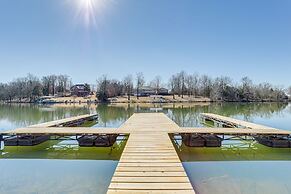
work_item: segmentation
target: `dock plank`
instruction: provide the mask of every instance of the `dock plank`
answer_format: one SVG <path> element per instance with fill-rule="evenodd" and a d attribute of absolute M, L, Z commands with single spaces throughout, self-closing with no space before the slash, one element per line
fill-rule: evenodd
<path fill-rule="evenodd" d="M 111 181 L 111 182 L 128 183 L 132 183 L 130 182 L 137 183 L 188 183 L 188 178 L 186 177 L 151 177 L 150 179 L 147 177 L 113 177 Z"/>
<path fill-rule="evenodd" d="M 164 184 L 158 183 L 135 183 L 129 182 L 131 183 L 116 182 L 112 182 L 109 187 L 109 189 L 125 189 L 144 190 L 170 190 L 174 189 L 192 190 L 193 188 L 191 184 L 188 182 L 184 183 L 177 182 L 179 183 L 162 183 Z"/>
<path fill-rule="evenodd" d="M 107 193 L 108 194 L 194 194 L 196 193 L 192 190 L 150 190 L 152 191 L 146 190 L 117 190 L 109 189 Z"/>

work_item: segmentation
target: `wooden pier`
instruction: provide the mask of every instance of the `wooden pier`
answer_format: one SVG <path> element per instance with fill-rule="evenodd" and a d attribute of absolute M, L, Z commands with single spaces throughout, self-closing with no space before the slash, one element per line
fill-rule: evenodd
<path fill-rule="evenodd" d="M 215 114 L 206 113 L 202 113 L 204 114 L 201 114 L 204 121 L 213 121 L 214 125 L 218 123 L 219 126 L 223 126 L 234 127 L 239 131 L 236 134 L 235 131 L 229 130 L 230 131 L 237 136 L 240 136 L 244 134 L 250 136 L 260 144 L 270 147 L 277 148 L 291 148 L 291 140 L 290 131 L 287 131 L 261 125 L 235 119 Z M 249 135 L 248 131 L 250 131 Z"/>
<path fill-rule="evenodd" d="M 6 131 L 0 134 L 1 140 L 2 136 L 33 135 L 56 135 L 61 136 L 104 135 L 118 135 L 122 134 L 129 135 L 127 142 L 108 189 L 108 194 L 118 193 L 125 194 L 162 193 L 178 193 L 194 194 L 195 192 L 171 141 L 169 134 L 174 134 L 181 135 L 185 134 L 208 135 L 215 135 L 254 136 L 265 137 L 274 136 L 283 136 L 290 139 L 291 131 L 281 130 L 217 115 L 211 114 L 202 114 L 203 118 L 217 122 L 232 127 L 226 128 L 188 128 L 180 127 L 170 119 L 164 113 L 134 113 L 120 128 L 98 128 L 76 127 L 65 127 L 64 123 L 73 122 L 77 119 L 82 119 L 92 117 L 92 115 L 88 115 L 46 123 L 18 129 Z"/>
<path fill-rule="evenodd" d="M 171 131 L 175 131 L 179 130 L 179 126 L 177 125 L 165 115 L 160 113 L 140 114 L 135 114 L 122 125 L 119 129 L 123 131 L 126 129 L 130 134 L 128 141 L 125 147 L 115 172 L 108 190 L 108 194 L 119 193 L 135 194 L 148 193 L 176 193 L 195 194 L 194 190 L 190 182 L 172 143 L 168 134 Z"/>
<path fill-rule="evenodd" d="M 46 141 L 50 139 L 52 135 L 57 135 L 61 136 L 68 135 L 70 134 L 66 134 L 66 130 L 64 129 L 60 131 L 59 129 L 62 129 L 62 127 L 67 127 L 68 130 L 75 131 L 73 135 L 77 135 L 78 130 L 74 128 L 83 124 L 87 121 L 93 121 L 98 119 L 98 115 L 96 114 L 84 115 L 68 118 L 58 120 L 39 124 L 33 125 L 23 128 L 13 130 L 3 131 L 0 135 L 0 150 L 2 150 L 2 141 L 4 141 L 4 145 L 9 146 L 30 146 L 37 145 Z M 56 133 L 57 134 L 53 134 L 54 130 L 55 127 Z"/>
<path fill-rule="evenodd" d="M 60 127 L 65 126 L 71 123 L 75 123 L 79 121 L 87 121 L 94 120 L 98 119 L 98 115 L 96 114 L 85 114 L 87 115 L 82 115 L 68 118 L 52 121 L 38 124 L 29 126 L 30 127 L 34 128 L 35 127 L 43 127 L 41 128 L 48 127 Z"/>
<path fill-rule="evenodd" d="M 202 113 L 201 116 L 203 119 L 212 121 L 217 122 L 225 126 L 235 128 L 240 128 L 257 129 L 264 129 L 273 130 L 277 130 L 277 129 L 270 127 L 253 123 L 248 122 L 232 118 L 219 115 L 210 113 Z"/>

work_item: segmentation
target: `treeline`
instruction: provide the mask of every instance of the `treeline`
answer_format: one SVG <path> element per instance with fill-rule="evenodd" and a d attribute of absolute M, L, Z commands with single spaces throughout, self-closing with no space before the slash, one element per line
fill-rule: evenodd
<path fill-rule="evenodd" d="M 0 83 L 0 100 L 5 101 L 11 101 L 16 100 L 21 103 L 25 99 L 26 101 L 33 102 L 41 96 L 46 96 L 53 95 L 61 93 L 63 94 L 67 92 L 72 84 L 69 76 L 65 75 L 53 75 L 43 76 L 41 79 L 33 75 L 29 74 L 27 76 L 22 78 L 18 78 L 11 82 L 7 83 Z"/>
<path fill-rule="evenodd" d="M 209 76 L 205 75 L 191 74 L 190 75 L 183 71 L 179 73 L 172 76 L 169 82 L 172 93 L 183 97 L 185 95 L 192 96 L 190 95 L 198 96 L 207 97 L 214 101 L 244 101 L 248 102 L 257 101 L 281 101 L 288 100 L 288 96 L 286 94 L 285 89 L 268 83 L 264 83 L 254 84 L 252 80 L 247 77 L 243 77 L 239 83 L 234 83 L 230 77 L 224 76 L 213 78 Z"/>
<path fill-rule="evenodd" d="M 214 101 L 234 101 L 247 102 L 270 101 L 284 101 L 288 100 L 287 93 L 291 95 L 291 86 L 288 90 L 281 87 L 275 86 L 269 83 L 264 83 L 254 84 L 252 80 L 247 77 L 243 77 L 239 83 L 234 83 L 230 77 L 225 76 L 213 78 L 207 75 L 192 74 L 188 74 L 184 71 L 179 72 L 179 73 L 172 75 L 167 82 L 162 82 L 162 78 L 160 76 L 156 76 L 153 80 L 147 83 L 142 73 L 138 73 L 134 76 L 128 74 L 123 80 L 109 79 L 105 76 L 104 76 L 98 80 L 97 89 L 97 96 L 100 101 L 107 101 L 109 98 L 122 95 L 127 95 L 129 101 L 133 94 L 138 94 L 140 89 L 144 86 L 151 86 L 155 91 L 159 91 L 162 87 L 169 88 L 169 95 L 173 95 L 173 100 L 178 96 L 184 98 L 185 96 L 192 97 L 204 97 L 209 98 Z"/>
<path fill-rule="evenodd" d="M 97 79 L 97 88 L 96 95 L 100 102 L 107 102 L 109 98 L 126 95 L 129 101 L 134 94 L 138 98 L 140 92 L 144 86 L 150 86 L 157 94 L 165 87 L 174 100 L 177 96 L 182 98 L 187 97 L 201 97 L 208 98 L 214 101 L 238 101 L 242 102 L 275 101 L 284 101 L 288 100 L 287 94 L 291 95 L 291 86 L 288 90 L 268 83 L 263 83 L 255 84 L 249 77 L 244 77 L 237 83 L 233 82 L 231 78 L 225 76 L 213 78 L 207 75 L 189 74 L 184 71 L 182 71 L 171 76 L 169 80 L 163 81 L 160 75 L 147 82 L 142 72 L 135 75 L 127 75 L 122 80 L 114 79 L 110 79 L 106 76 L 103 76 Z M 0 101 L 16 101 L 21 102 L 24 100 L 30 102 L 36 101 L 39 97 L 44 96 L 65 95 L 70 92 L 70 87 L 72 86 L 72 82 L 69 76 L 65 75 L 50 75 L 39 78 L 33 75 L 29 74 L 25 77 L 16 79 L 14 81 L 7 83 L 0 83 Z"/>

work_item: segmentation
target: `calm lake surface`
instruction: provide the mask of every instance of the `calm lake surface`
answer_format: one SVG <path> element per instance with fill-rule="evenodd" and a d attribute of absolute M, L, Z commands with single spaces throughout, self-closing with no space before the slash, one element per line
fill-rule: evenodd
<path fill-rule="evenodd" d="M 37 146 L 29 147 L 6 147 L 0 154 L 0 193 L 106 193 L 109 184 L 125 144 L 125 140 L 120 137 L 118 142 L 112 148 L 80 148 L 75 141 L 48 141 Z M 291 193 L 291 149 L 281 149 L 269 148 L 251 141 L 224 141 L 221 148 L 188 148 L 178 140 L 174 144 L 195 189 L 198 194 L 232 194 L 237 193 L 248 194 Z M 53 120 L 89 113 L 99 113 L 99 122 L 91 125 L 95 127 L 118 127 L 135 112 L 164 112 L 180 126 L 203 126 L 200 122 L 199 116 L 200 112 L 211 112 L 291 131 L 291 104 L 281 103 L 251 103 L 247 104 L 233 103 L 214 104 L 204 103 L 197 104 L 160 104 L 129 105 L 125 104 L 117 105 L 100 105 L 96 106 L 78 105 L 71 106 L 65 105 L 40 106 L 36 105 L 0 105 L 0 130 L 7 130 Z"/>

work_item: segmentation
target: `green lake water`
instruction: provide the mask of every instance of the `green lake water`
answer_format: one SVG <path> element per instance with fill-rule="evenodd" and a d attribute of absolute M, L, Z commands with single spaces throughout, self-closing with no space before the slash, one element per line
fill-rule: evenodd
<path fill-rule="evenodd" d="M 106 193 L 109 184 L 125 144 L 125 140 L 121 136 L 113 148 L 80 148 L 75 141 L 64 140 L 48 141 L 37 146 L 29 147 L 6 147 L 0 154 L 0 193 Z M 194 187 L 198 194 L 231 194 L 240 193 L 244 194 L 291 193 L 291 149 L 281 149 L 269 148 L 251 141 L 242 141 L 238 140 L 224 141 L 221 148 L 188 148 L 178 140 L 173 142 Z M 0 105 L 0 130 L 7 130 L 53 120 L 89 113 L 98 113 L 99 117 L 98 123 L 91 124 L 95 127 L 118 127 L 135 112 L 164 112 L 180 126 L 203 126 L 200 122 L 199 116 L 200 112 L 211 112 L 291 131 L 291 104 L 281 103 L 251 103 L 247 104 L 235 103 L 212 104 L 201 103 L 199 104 L 159 104 L 129 105 L 125 104 L 117 105 L 107 105 L 89 106 L 85 105 L 67 106 L 60 105 L 48 106 L 26 105 Z"/>

